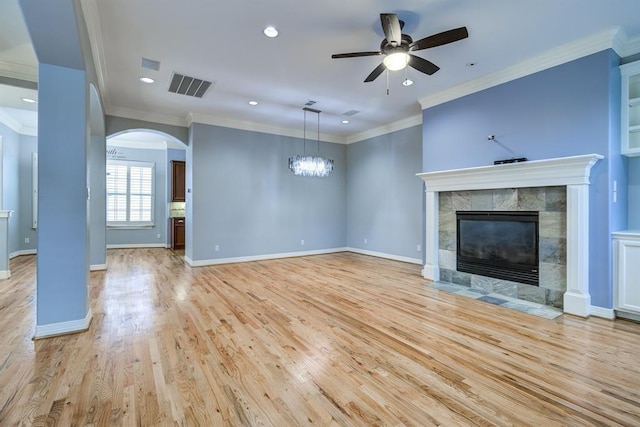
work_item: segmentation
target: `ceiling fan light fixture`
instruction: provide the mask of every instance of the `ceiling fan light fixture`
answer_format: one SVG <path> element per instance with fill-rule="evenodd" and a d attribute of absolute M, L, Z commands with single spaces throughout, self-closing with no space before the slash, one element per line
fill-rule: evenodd
<path fill-rule="evenodd" d="M 397 51 L 389 54 L 384 58 L 383 62 L 387 69 L 391 71 L 395 71 L 404 69 L 408 65 L 410 56 L 404 51 Z"/>

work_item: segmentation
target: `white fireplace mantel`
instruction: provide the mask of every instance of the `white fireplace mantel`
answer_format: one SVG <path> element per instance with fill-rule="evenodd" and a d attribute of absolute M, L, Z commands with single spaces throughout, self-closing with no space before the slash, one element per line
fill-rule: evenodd
<path fill-rule="evenodd" d="M 440 171 L 417 174 L 425 183 L 426 223 L 425 261 L 423 273 L 424 277 L 435 281 L 439 280 L 438 253 L 438 193 L 448 191 L 482 190 L 491 189 L 560 186 L 567 186 L 567 289 L 564 295 L 564 312 L 586 317 L 590 314 L 589 271 L 589 179 L 592 166 L 604 156 L 597 154 L 575 156 L 479 167 Z"/>

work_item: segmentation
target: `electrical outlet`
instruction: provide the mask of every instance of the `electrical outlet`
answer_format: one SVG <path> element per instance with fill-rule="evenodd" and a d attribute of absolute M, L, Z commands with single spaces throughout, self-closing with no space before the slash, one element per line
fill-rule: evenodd
<path fill-rule="evenodd" d="M 421 250 L 421 246 L 419 243 L 417 246 L 417 251 L 420 252 Z"/>
<path fill-rule="evenodd" d="M 219 245 L 215 245 L 214 251 L 215 250 L 217 252 L 219 252 L 220 248 Z"/>
<path fill-rule="evenodd" d="M 24 243 L 28 244 L 29 242 L 30 244 L 30 239 L 31 238 L 27 237 L 24 239 Z"/>
<path fill-rule="evenodd" d="M 304 246 L 305 242 L 304 240 L 301 240 L 300 243 L 301 246 Z"/>
<path fill-rule="evenodd" d="M 368 239 L 366 238 L 364 238 L 364 244 L 367 244 L 368 243 Z"/>
<path fill-rule="evenodd" d="M 157 235 L 158 240 L 159 239 L 161 238 L 161 234 L 159 232 Z"/>

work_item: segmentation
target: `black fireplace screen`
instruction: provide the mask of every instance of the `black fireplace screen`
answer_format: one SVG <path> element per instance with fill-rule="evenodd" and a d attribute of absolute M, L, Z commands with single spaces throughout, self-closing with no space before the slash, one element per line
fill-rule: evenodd
<path fill-rule="evenodd" d="M 469 211 L 467 212 L 457 211 L 457 270 L 464 272 L 539 286 L 539 275 L 538 271 L 539 259 L 539 231 L 538 212 Z"/>

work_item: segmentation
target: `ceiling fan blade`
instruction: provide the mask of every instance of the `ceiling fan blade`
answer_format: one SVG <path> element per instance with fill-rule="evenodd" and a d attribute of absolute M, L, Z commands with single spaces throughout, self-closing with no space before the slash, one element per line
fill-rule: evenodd
<path fill-rule="evenodd" d="M 440 69 L 438 66 L 427 60 L 413 55 L 409 55 L 410 59 L 408 65 L 419 71 L 429 75 L 432 75 Z"/>
<path fill-rule="evenodd" d="M 392 43 L 398 46 L 401 44 L 402 35 L 401 30 L 401 26 L 398 18 L 396 14 L 387 14 L 384 13 L 380 14 L 382 28 L 384 32 L 387 42 Z"/>
<path fill-rule="evenodd" d="M 365 82 L 371 82 L 375 80 L 384 70 L 385 72 L 386 67 L 383 62 L 379 66 L 374 69 L 364 81 Z"/>
<path fill-rule="evenodd" d="M 460 27 L 460 28 L 449 30 L 430 36 L 424 38 L 414 42 L 410 45 L 409 50 L 412 51 L 420 50 L 439 46 L 457 41 L 468 37 L 468 32 L 466 27 Z"/>
<path fill-rule="evenodd" d="M 350 53 L 334 54 L 331 56 L 333 59 L 342 58 L 363 57 L 368 56 L 376 56 L 381 55 L 381 51 L 371 51 L 367 52 L 358 52 Z"/>

